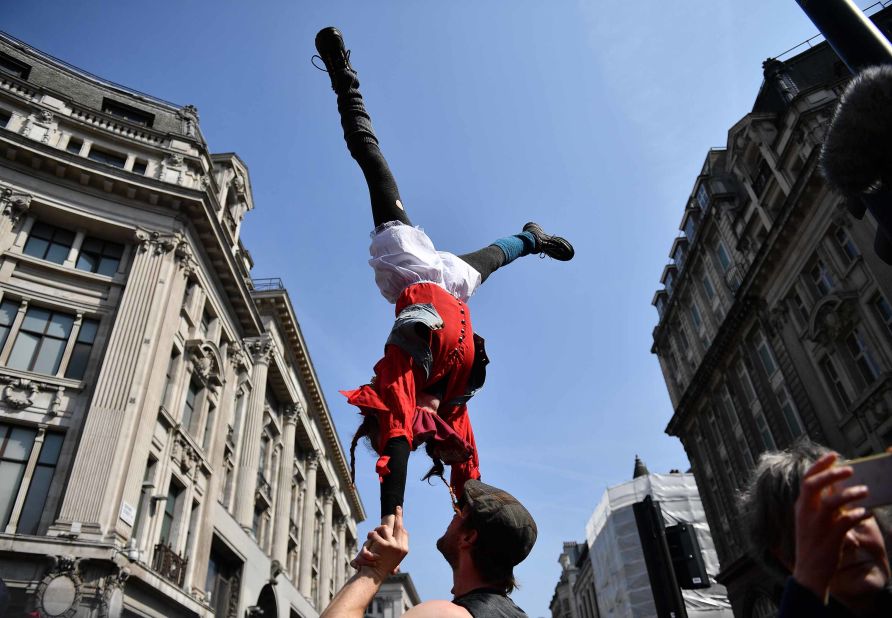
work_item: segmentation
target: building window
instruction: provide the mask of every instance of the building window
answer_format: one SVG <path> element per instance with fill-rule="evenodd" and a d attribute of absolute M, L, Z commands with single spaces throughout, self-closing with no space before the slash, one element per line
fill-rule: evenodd
<path fill-rule="evenodd" d="M 74 316 L 31 306 L 27 311 L 9 357 L 8 366 L 17 369 L 52 375 L 58 372 L 67 343 L 72 331 Z"/>
<path fill-rule="evenodd" d="M 703 326 L 701 313 L 697 304 L 696 301 L 692 301 L 691 305 L 690 310 L 691 319 L 696 331 L 700 332 Z"/>
<path fill-rule="evenodd" d="M 83 240 L 76 263 L 76 269 L 108 276 L 113 276 L 119 268 L 124 249 L 123 245 L 90 237 Z"/>
<path fill-rule="evenodd" d="M 194 378 L 190 380 L 183 409 L 182 416 L 181 425 L 186 431 L 191 433 L 191 429 L 196 413 L 196 408 L 198 396 L 202 388 L 201 384 Z"/>
<path fill-rule="evenodd" d="M 819 366 L 824 377 L 828 384 L 832 394 L 841 411 L 845 412 L 851 402 L 847 389 L 836 367 L 829 356 L 824 356 L 819 362 Z"/>
<path fill-rule="evenodd" d="M 704 211 L 708 208 L 709 204 L 709 195 L 705 185 L 705 183 L 701 183 L 698 188 L 696 195 L 696 199 L 701 209 Z"/>
<path fill-rule="evenodd" d="M 790 295 L 790 301 L 794 308 L 802 325 L 807 326 L 809 322 L 809 311 L 799 292 L 794 289 Z"/>
<path fill-rule="evenodd" d="M 75 137 L 71 137 L 68 142 L 66 146 L 66 151 L 75 155 L 79 155 L 83 145 L 83 140 Z"/>
<path fill-rule="evenodd" d="M 65 378 L 80 380 L 84 377 L 88 362 L 99 326 L 99 321 L 92 319 L 83 319 L 65 372 Z"/>
<path fill-rule="evenodd" d="M 132 171 L 136 174 L 141 175 L 145 175 L 147 168 L 147 161 L 140 159 L 136 159 L 133 166 Z"/>
<path fill-rule="evenodd" d="M 867 345 L 863 336 L 859 329 L 855 328 L 845 339 L 846 346 L 859 372 L 867 385 L 871 384 L 876 380 L 880 373 L 880 368 Z"/>
<path fill-rule="evenodd" d="M 214 610 L 215 616 L 222 617 L 228 616 L 236 607 L 239 596 L 239 583 L 241 568 L 241 562 L 225 545 L 215 534 L 212 540 L 209 558 L 205 588 L 210 594 L 210 602 Z"/>
<path fill-rule="evenodd" d="M 776 392 L 779 405 L 784 419 L 791 434 L 794 439 L 803 434 L 804 430 L 795 405 L 786 386 L 782 385 Z"/>
<path fill-rule="evenodd" d="M 882 294 L 877 294 L 874 298 L 872 303 L 877 313 L 887 328 L 892 335 L 892 307 Z"/>
<path fill-rule="evenodd" d="M 683 228 L 685 235 L 689 240 L 693 240 L 695 236 L 696 232 L 696 222 L 693 216 L 688 215 L 686 218 Z"/>
<path fill-rule="evenodd" d="M 770 428 L 764 415 L 761 411 L 755 411 L 753 415 L 762 443 L 764 450 L 776 450 L 776 444 L 773 438 Z"/>
<path fill-rule="evenodd" d="M 825 296 L 831 291 L 834 286 L 834 281 L 825 263 L 819 258 L 815 260 L 810 272 L 811 279 L 815 286 L 820 296 Z"/>
<path fill-rule="evenodd" d="M 115 167 L 123 169 L 126 163 L 127 155 L 98 147 L 94 145 L 89 149 L 88 158 L 94 161 Z"/>
<path fill-rule="evenodd" d="M 730 256 L 723 242 L 719 241 L 716 247 L 716 257 L 717 257 L 723 272 L 727 273 L 731 266 L 731 261 Z"/>
<path fill-rule="evenodd" d="M 750 407 L 757 398 L 750 376 L 742 360 L 736 363 L 736 372 L 741 386 L 741 390 L 746 404 Z"/>
<path fill-rule="evenodd" d="M 715 298 L 716 294 L 715 289 L 708 274 L 703 274 L 702 280 L 702 284 L 706 297 L 711 301 Z"/>
<path fill-rule="evenodd" d="M 154 120 L 154 115 L 150 113 L 110 99 L 106 98 L 103 100 L 102 111 L 109 114 L 136 124 L 147 127 L 152 127 Z"/>
<path fill-rule="evenodd" d="M 20 61 L 0 52 L 0 72 L 16 77 L 23 80 L 27 80 L 28 79 L 31 68 L 30 66 Z"/>
<path fill-rule="evenodd" d="M 0 350 L 5 344 L 14 321 L 17 314 L 20 303 L 16 301 L 8 300 L 3 300 L 0 304 Z"/>
<path fill-rule="evenodd" d="M 173 527 L 179 505 L 180 500 L 185 488 L 172 479 L 163 512 L 161 530 L 158 543 L 171 546 L 173 541 L 172 535 Z"/>
<path fill-rule="evenodd" d="M 48 432 L 45 436 L 30 482 L 27 495 L 19 519 L 18 534 L 37 534 L 40 521 L 45 507 L 51 484 L 59 458 L 64 437 L 62 433 Z"/>
<path fill-rule="evenodd" d="M 202 442 L 202 446 L 205 451 L 209 450 L 211 438 L 213 434 L 215 409 L 214 405 L 209 405 L 206 417 L 204 432 Z"/>
<path fill-rule="evenodd" d="M 23 250 L 24 254 L 58 264 L 63 264 L 67 259 L 72 247 L 75 237 L 75 233 L 41 222 L 36 222 L 32 228 Z"/>
<path fill-rule="evenodd" d="M 4 527 L 8 524 L 12 510 L 20 489 L 26 466 L 32 450 L 37 431 L 33 428 L 0 424 L 0 526 Z"/>
<path fill-rule="evenodd" d="M 752 182 L 753 191 L 757 196 L 761 196 L 771 176 L 771 170 L 769 164 L 763 159 L 760 164 L 758 171 Z"/>
<path fill-rule="evenodd" d="M 764 368 L 766 373 L 770 378 L 777 370 L 777 365 L 769 345 L 763 333 L 760 330 L 756 335 L 755 341 L 754 341 L 757 353 Z"/>
<path fill-rule="evenodd" d="M 666 274 L 664 281 L 664 286 L 668 294 L 671 294 L 673 290 L 674 277 L 671 271 Z"/>
<path fill-rule="evenodd" d="M 844 227 L 836 227 L 834 234 L 836 241 L 847 264 L 852 263 L 856 258 L 860 256 L 860 253 Z"/>

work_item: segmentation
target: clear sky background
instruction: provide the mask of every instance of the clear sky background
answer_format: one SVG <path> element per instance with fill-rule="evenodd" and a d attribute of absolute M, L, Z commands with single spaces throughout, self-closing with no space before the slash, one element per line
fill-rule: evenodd
<path fill-rule="evenodd" d="M 424 227 L 439 248 L 463 254 L 534 221 L 573 240 L 578 255 L 568 264 L 528 257 L 495 274 L 471 300 L 475 329 L 485 337 L 491 360 L 486 387 L 470 404 L 485 480 L 510 490 L 528 506 L 539 524 L 539 543 L 517 571 L 522 588 L 513 596 L 532 617 L 548 615 L 563 541 L 584 539 L 584 526 L 606 486 L 629 480 L 638 453 L 654 473 L 689 466 L 680 442 L 663 434 L 672 410 L 656 358 L 649 352 L 657 315 L 650 303 L 693 183 L 710 147 L 726 145 L 727 129 L 749 111 L 762 79 L 761 62 L 809 38 L 816 30 L 792 0 L 537 0 L 344 2 L 257 1 L 8 2 L 0 28 L 38 48 L 103 77 L 181 104 L 197 104 L 212 152 L 236 151 L 249 166 L 256 207 L 243 225 L 243 237 L 255 260 L 254 277 L 281 276 L 287 285 L 342 441 L 348 445 L 358 419 L 337 391 L 367 382 L 393 320 L 392 307 L 379 295 L 366 262 L 371 220 L 363 178 L 343 144 L 329 79 L 310 64 L 316 30 L 334 24 L 343 30 L 377 131 L 413 222 Z M 413 549 L 404 564 L 423 598 L 450 598 L 451 573 L 433 546 L 452 516 L 445 487 L 418 482 L 429 462 L 422 452 L 413 456 L 405 511 Z M 363 536 L 378 517 L 378 490 L 372 454 L 363 451 L 357 461 L 358 483 L 369 517 L 359 530 Z"/>

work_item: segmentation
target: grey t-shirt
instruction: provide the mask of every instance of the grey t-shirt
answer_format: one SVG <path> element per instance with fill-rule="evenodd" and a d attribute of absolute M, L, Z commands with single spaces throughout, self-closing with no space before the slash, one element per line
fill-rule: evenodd
<path fill-rule="evenodd" d="M 474 618 L 528 618 L 527 614 L 521 609 L 505 594 L 496 590 L 488 589 L 479 589 L 470 592 L 460 597 L 453 599 L 453 603 L 465 608 Z"/>

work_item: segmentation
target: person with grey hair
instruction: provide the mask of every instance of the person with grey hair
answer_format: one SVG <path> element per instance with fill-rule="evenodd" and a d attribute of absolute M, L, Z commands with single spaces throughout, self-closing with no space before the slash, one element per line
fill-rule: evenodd
<path fill-rule="evenodd" d="M 852 467 L 836 464 L 839 455 L 806 439 L 784 451 L 764 453 L 760 458 L 749 486 L 741 497 L 740 511 L 744 516 L 754 557 L 775 574 L 787 577 L 778 618 L 809 616 L 818 618 L 892 616 L 892 591 L 889 587 L 892 576 L 883 533 L 878 518 L 887 519 L 886 509 L 867 510 L 854 504 L 868 495 L 869 488 L 861 485 L 835 491 L 833 485 L 853 475 Z"/>

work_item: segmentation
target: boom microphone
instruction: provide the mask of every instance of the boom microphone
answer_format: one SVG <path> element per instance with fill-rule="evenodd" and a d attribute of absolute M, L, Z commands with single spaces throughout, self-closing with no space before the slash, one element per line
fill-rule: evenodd
<path fill-rule="evenodd" d="M 860 218 L 864 206 L 872 213 L 879 226 L 875 240 L 875 252 L 885 262 L 892 265 L 892 66 L 885 65 L 866 68 L 850 82 L 840 99 L 825 140 L 820 157 L 821 169 L 830 186 L 849 199 L 850 210 Z M 864 205 L 860 208 L 855 204 L 859 201 Z"/>

